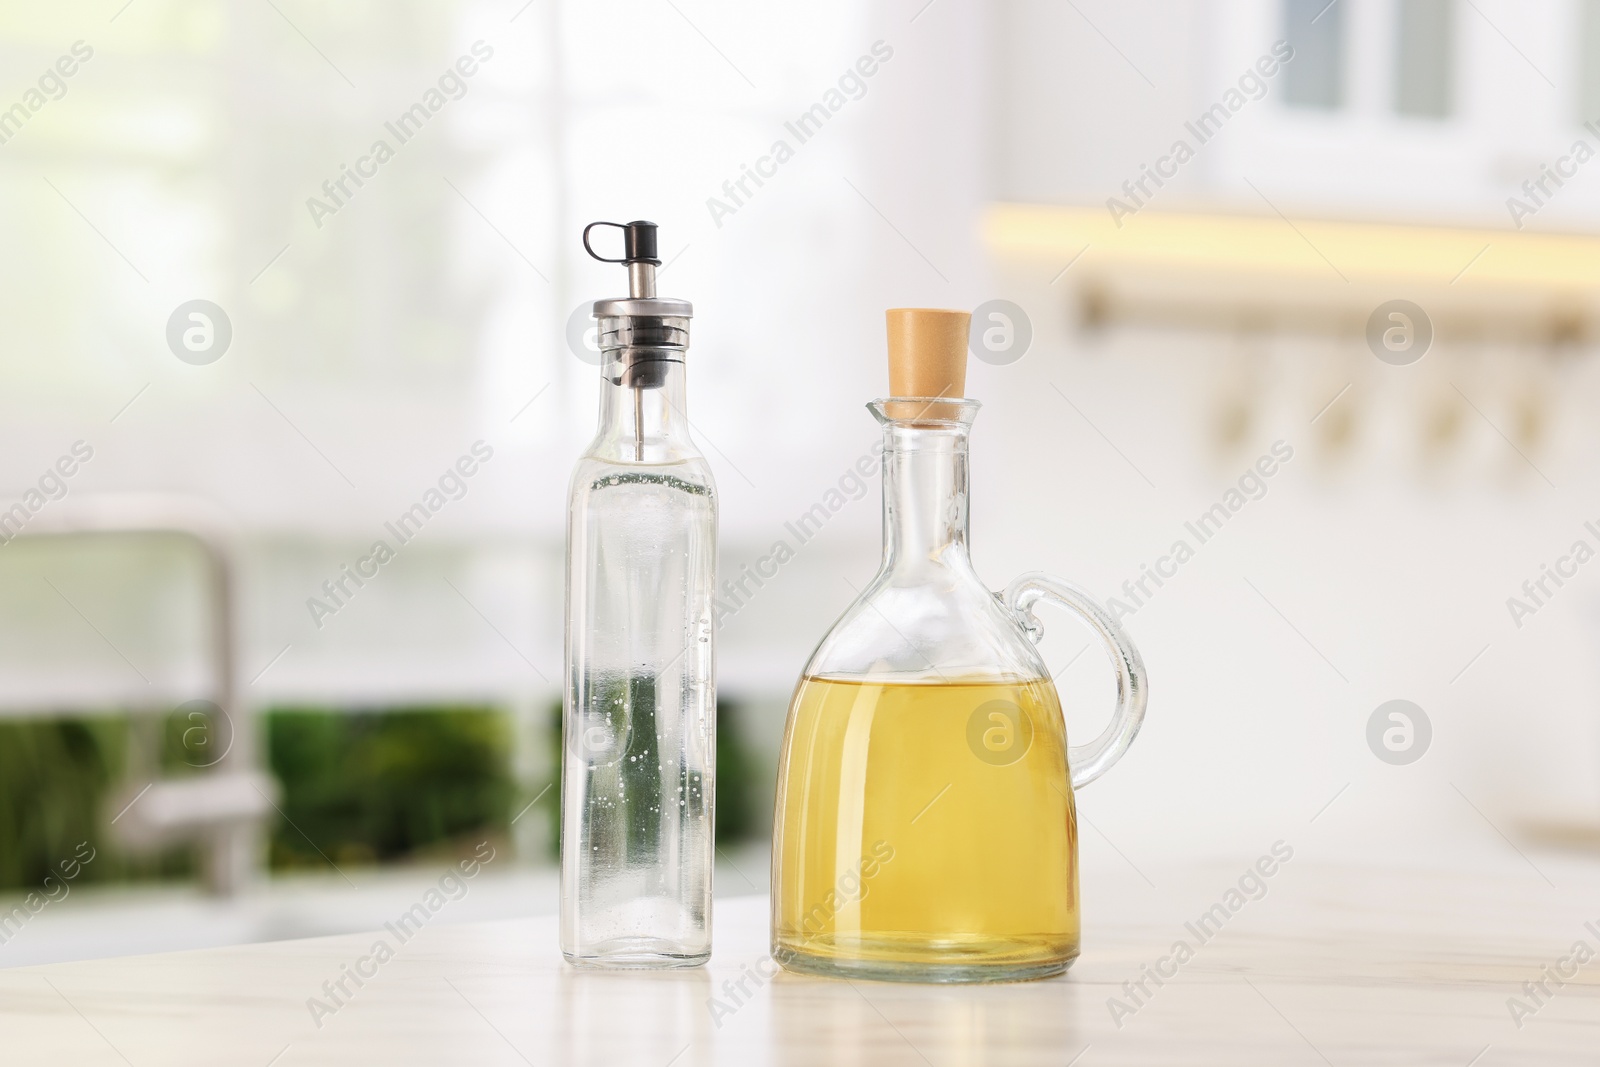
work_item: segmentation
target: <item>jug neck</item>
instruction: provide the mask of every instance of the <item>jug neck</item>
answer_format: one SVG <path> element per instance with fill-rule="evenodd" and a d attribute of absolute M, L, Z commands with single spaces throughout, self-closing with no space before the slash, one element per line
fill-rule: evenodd
<path fill-rule="evenodd" d="M 684 365 L 680 362 L 667 362 L 659 365 L 655 374 L 660 383 L 642 387 L 602 377 L 599 428 L 589 453 L 614 462 L 663 463 L 698 455 L 688 434 Z"/>
<path fill-rule="evenodd" d="M 911 574 L 936 566 L 969 568 L 969 481 L 968 438 L 971 418 L 978 405 L 974 402 L 941 402 L 941 408 L 960 417 L 935 419 L 891 418 L 883 411 L 904 401 L 873 404 L 873 410 L 884 422 L 884 480 L 883 485 L 884 571 Z"/>

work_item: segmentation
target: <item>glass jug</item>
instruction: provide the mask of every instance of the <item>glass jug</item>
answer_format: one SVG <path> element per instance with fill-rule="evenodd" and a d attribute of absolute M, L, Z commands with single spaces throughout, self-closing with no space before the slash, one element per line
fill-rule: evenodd
<path fill-rule="evenodd" d="M 1037 572 L 1020 576 L 1001 594 L 991 593 L 975 573 L 968 551 L 968 435 L 979 403 L 930 397 L 881 399 L 868 406 L 884 427 L 883 558 L 879 572 L 823 639 L 805 668 L 790 707 L 780 763 L 773 857 L 773 957 L 790 970 L 840 977 L 946 982 L 1017 980 L 1061 974 L 1080 951 L 1074 790 L 1097 778 L 1126 751 L 1142 723 L 1147 695 L 1142 658 L 1108 612 L 1073 584 Z M 1117 703 L 1109 726 L 1088 745 L 1068 747 L 1058 693 L 1035 646 L 1043 631 L 1032 611 L 1043 600 L 1078 614 L 1103 639 L 1117 674 Z"/>

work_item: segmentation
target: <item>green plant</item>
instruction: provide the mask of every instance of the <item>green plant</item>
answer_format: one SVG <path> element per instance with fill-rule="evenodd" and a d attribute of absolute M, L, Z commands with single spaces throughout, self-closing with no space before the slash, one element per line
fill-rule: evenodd
<path fill-rule="evenodd" d="M 273 868 L 326 867 L 325 855 L 336 863 L 392 860 L 429 847 L 446 845 L 465 835 L 506 829 L 515 788 L 510 769 L 510 728 L 504 714 L 483 708 L 433 708 L 391 712 L 274 711 L 266 716 L 269 760 L 283 791 L 279 805 L 285 818 L 278 820 L 270 836 Z"/>
<path fill-rule="evenodd" d="M 126 716 L 0 721 L 0 890 L 33 889 L 85 840 L 97 850 L 95 861 L 82 867 L 82 883 L 184 876 L 194 869 L 187 851 L 177 848 L 155 856 L 129 857 L 110 847 L 104 836 L 109 791 L 121 780 L 131 733 Z M 169 745 L 161 754 L 163 766 L 181 761 Z"/>
<path fill-rule="evenodd" d="M 263 716 L 270 771 L 283 786 L 279 806 L 288 818 L 272 817 L 270 855 L 273 868 L 326 868 L 325 854 L 340 864 L 389 860 L 434 847 L 446 848 L 469 835 L 504 831 L 515 789 L 510 772 L 510 731 L 504 715 L 484 708 L 432 708 L 406 711 L 345 713 L 327 710 L 279 710 Z M 213 726 L 180 714 L 136 723 L 123 714 L 100 717 L 0 721 L 0 890 L 35 888 L 82 840 L 91 842 L 99 854 L 80 877 L 93 882 L 191 876 L 195 870 L 192 849 L 180 846 L 152 856 L 130 856 L 117 850 L 105 834 L 110 792 L 123 778 L 133 737 L 146 738 L 164 777 L 204 773 L 195 763 L 210 755 L 194 746 Z"/>

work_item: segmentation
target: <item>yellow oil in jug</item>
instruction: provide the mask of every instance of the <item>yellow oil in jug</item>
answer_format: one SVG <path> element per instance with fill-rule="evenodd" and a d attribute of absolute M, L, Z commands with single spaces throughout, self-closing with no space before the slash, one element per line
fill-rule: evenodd
<path fill-rule="evenodd" d="M 778 784 L 780 845 L 774 856 L 774 950 L 788 967 L 815 972 L 929 980 L 1033 977 L 1061 971 L 1078 953 L 1079 929 L 1075 809 L 1067 770 L 1065 725 L 1054 686 L 1046 679 L 910 684 L 804 677 L 793 703 Z"/>

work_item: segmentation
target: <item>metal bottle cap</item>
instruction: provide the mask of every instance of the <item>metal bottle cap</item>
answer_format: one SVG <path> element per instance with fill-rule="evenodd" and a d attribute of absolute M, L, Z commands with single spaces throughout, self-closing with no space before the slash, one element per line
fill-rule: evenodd
<path fill-rule="evenodd" d="M 605 377 L 615 384 L 644 388 L 659 388 L 664 382 L 667 363 L 683 363 L 687 352 L 692 304 L 686 301 L 656 297 L 656 270 L 660 263 L 657 253 L 657 225 L 643 220 L 627 223 L 593 222 L 583 232 L 584 248 L 596 261 L 625 264 L 629 272 L 629 297 L 597 300 L 592 309 L 599 324 L 598 337 Z M 606 225 L 623 231 L 624 256 L 617 258 L 602 257 L 590 246 L 590 231 Z"/>

